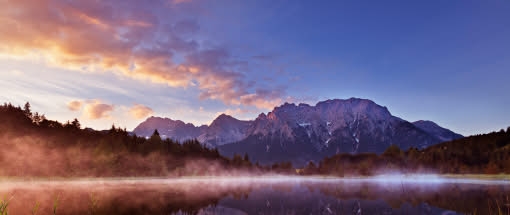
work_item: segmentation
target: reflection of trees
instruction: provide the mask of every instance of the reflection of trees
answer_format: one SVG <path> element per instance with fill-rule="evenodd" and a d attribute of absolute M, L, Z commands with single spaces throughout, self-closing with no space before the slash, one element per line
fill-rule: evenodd
<path fill-rule="evenodd" d="M 510 187 L 499 186 L 438 184 L 424 185 L 392 183 L 380 184 L 361 182 L 283 182 L 255 183 L 227 180 L 210 181 L 188 182 L 183 180 L 170 182 L 162 181 L 154 183 L 126 183 L 114 184 L 56 185 L 34 186 L 35 190 L 29 187 L 21 189 L 15 186 L 11 189 L 0 190 L 0 194 L 9 193 L 15 196 L 9 207 L 10 212 L 14 214 L 30 214 L 30 209 L 36 200 L 42 203 L 38 214 L 50 214 L 53 194 L 60 193 L 62 198 L 61 205 L 58 210 L 58 214 L 196 214 L 205 209 L 225 208 L 238 209 L 249 214 L 326 214 L 333 212 L 351 213 L 358 206 L 362 208 L 364 214 L 386 211 L 411 214 L 426 211 L 422 203 L 438 208 L 467 213 L 488 214 L 488 201 L 492 203 L 493 211 L 496 206 L 496 200 L 506 210 L 506 195 L 510 194 Z M 91 193 L 97 201 L 94 208 L 90 208 Z"/>
<path fill-rule="evenodd" d="M 176 213 L 191 214 L 197 214 L 201 209 L 209 207 L 215 207 L 221 199 L 231 196 L 237 196 L 246 198 L 250 192 L 249 186 L 230 186 L 216 185 L 208 183 L 203 183 L 185 184 L 178 183 L 167 185 L 130 185 L 100 186 L 98 187 L 90 186 L 68 187 L 64 189 L 52 186 L 46 189 L 13 189 L 0 192 L 15 194 L 15 198 L 9 207 L 9 211 L 14 214 L 29 214 L 30 204 L 37 201 L 41 202 L 41 206 L 38 214 L 50 214 L 51 198 L 54 193 L 61 193 L 62 198 L 62 203 L 58 210 L 59 214 L 102 214 L 172 214 Z M 90 205 L 91 197 L 92 192 L 97 201 L 92 209 Z"/>
<path fill-rule="evenodd" d="M 495 185 L 488 186 L 484 185 L 454 184 L 450 185 L 445 184 L 437 185 L 431 185 L 393 184 L 380 185 L 373 183 L 340 183 L 333 185 L 329 184 L 318 183 L 307 186 L 320 190 L 320 192 L 328 196 L 333 196 L 338 199 L 345 200 L 353 199 L 374 200 L 380 199 L 384 201 L 393 208 L 401 208 L 405 204 L 409 204 L 416 207 L 422 203 L 426 203 L 434 207 L 465 213 L 472 213 L 476 210 L 478 214 L 489 214 L 489 205 L 488 201 L 493 202 L 493 210 L 496 200 L 501 204 L 508 202 L 507 197 L 510 193 L 510 188 L 505 186 Z"/>

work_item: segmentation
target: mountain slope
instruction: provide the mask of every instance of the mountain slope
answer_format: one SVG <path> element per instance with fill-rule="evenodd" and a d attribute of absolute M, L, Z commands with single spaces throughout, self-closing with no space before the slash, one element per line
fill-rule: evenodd
<path fill-rule="evenodd" d="M 154 117 L 150 117 L 136 127 L 133 131 L 136 135 L 147 137 L 151 136 L 156 128 L 163 138 L 170 138 L 181 142 L 192 139 L 196 139 L 210 147 L 215 147 L 224 144 L 239 141 L 245 138 L 247 133 L 247 130 L 251 123 L 251 121 L 245 121 L 239 120 L 225 114 L 221 114 L 212 122 L 210 126 L 203 125 L 198 127 L 190 123 L 185 123 L 179 120 L 173 120 L 168 118 Z"/>
<path fill-rule="evenodd" d="M 413 122 L 413 125 L 434 136 L 443 142 L 449 141 L 461 138 L 463 137 L 462 135 L 455 133 L 448 129 L 443 128 L 431 121 L 423 120 L 418 120 L 420 121 Z"/>
<path fill-rule="evenodd" d="M 203 143 L 207 143 L 208 145 L 217 146 L 242 140 L 246 137 L 247 129 L 251 125 L 251 121 L 243 121 L 236 119 L 231 116 L 225 114 L 221 114 L 212 122 L 210 126 L 206 127 L 197 139 Z"/>
<path fill-rule="evenodd" d="M 295 165 L 302 165 L 311 160 L 317 161 L 325 156 L 330 156 L 337 153 L 363 153 L 368 152 L 381 153 L 391 145 L 396 145 L 403 149 L 413 147 L 421 149 L 434 144 L 441 142 L 439 138 L 426 132 L 407 121 L 391 115 L 387 108 L 379 105 L 370 100 L 364 99 L 351 98 L 345 100 L 337 99 L 320 102 L 313 106 L 305 104 L 285 104 L 276 108 L 266 115 L 262 114 L 253 122 L 245 139 L 235 143 L 222 145 L 219 149 L 223 154 L 228 155 L 247 152 L 251 159 L 266 163 L 285 161 L 290 159 Z"/>

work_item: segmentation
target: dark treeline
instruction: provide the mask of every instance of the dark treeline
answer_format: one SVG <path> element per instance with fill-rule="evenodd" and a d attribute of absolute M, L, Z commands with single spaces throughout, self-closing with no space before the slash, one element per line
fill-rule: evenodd
<path fill-rule="evenodd" d="M 353 175 L 369 175 L 399 173 L 430 173 L 453 174 L 489 174 L 510 173 L 510 126 L 506 131 L 502 129 L 498 132 L 467 137 L 439 144 L 420 150 L 413 148 L 406 151 L 402 151 L 395 145 L 389 147 L 385 152 L 380 155 L 370 153 L 356 154 L 338 154 L 324 159 L 317 164 L 310 162 L 301 173 L 306 174 L 318 174 L 342 176 Z"/>
<path fill-rule="evenodd" d="M 236 155 L 231 159 L 221 156 L 217 150 L 203 146 L 196 140 L 190 140 L 182 143 L 169 139 L 162 139 L 157 131 L 149 138 L 139 137 L 135 135 L 130 135 L 126 130 L 113 126 L 109 131 L 97 131 L 90 129 L 82 129 L 80 123 L 77 119 L 63 123 L 47 119 L 38 113 L 32 113 L 29 102 L 23 108 L 8 104 L 0 105 L 0 175 L 5 176 L 148 176 L 216 175 L 233 174 L 241 174 L 246 171 L 252 174 L 271 172 L 290 172 L 287 164 L 271 166 L 261 166 L 257 164 L 252 164 L 247 156 Z M 287 169 L 280 168 L 281 165 Z"/>

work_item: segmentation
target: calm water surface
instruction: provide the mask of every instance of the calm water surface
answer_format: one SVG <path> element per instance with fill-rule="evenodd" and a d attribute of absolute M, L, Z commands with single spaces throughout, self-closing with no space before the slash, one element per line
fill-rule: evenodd
<path fill-rule="evenodd" d="M 8 209 L 10 214 L 30 214 L 37 201 L 40 205 L 37 214 L 52 214 L 54 197 L 59 196 L 59 204 L 56 214 L 474 214 L 483 214 L 496 213 L 498 208 L 505 214 L 510 214 L 510 184 L 503 181 L 494 182 L 466 180 L 412 179 L 403 180 L 395 179 L 355 179 L 351 180 L 285 177 L 265 178 L 208 178 L 119 180 L 89 180 L 50 182 L 0 182 L 0 194 L 12 197 Z"/>

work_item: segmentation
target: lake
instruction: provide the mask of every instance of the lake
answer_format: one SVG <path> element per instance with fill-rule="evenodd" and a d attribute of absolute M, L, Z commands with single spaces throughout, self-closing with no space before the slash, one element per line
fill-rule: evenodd
<path fill-rule="evenodd" d="M 171 179 L 160 178 L 89 180 L 85 179 L 66 181 L 0 181 L 0 194 L 11 200 L 8 206 L 9 214 L 32 214 L 33 207 L 38 204 L 37 214 L 53 214 L 54 203 L 57 202 L 56 214 L 475 214 L 496 214 L 500 211 L 504 214 L 510 214 L 510 183 L 506 181 L 497 181 L 462 179 L 445 179 L 437 177 L 386 177 L 347 179 L 314 177 L 291 177 L 274 176 L 270 177 L 206 177 Z"/>

